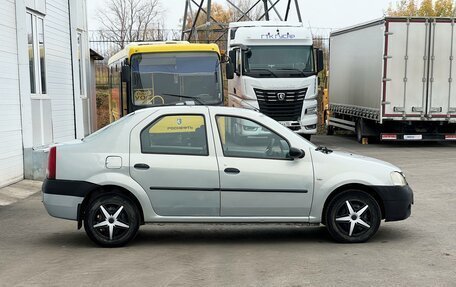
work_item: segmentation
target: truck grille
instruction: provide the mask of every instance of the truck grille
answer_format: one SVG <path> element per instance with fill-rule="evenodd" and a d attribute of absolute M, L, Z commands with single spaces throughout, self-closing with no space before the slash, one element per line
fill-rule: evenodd
<path fill-rule="evenodd" d="M 294 90 L 268 90 L 254 89 L 258 101 L 260 112 L 278 121 L 296 121 L 300 118 L 302 110 L 303 104 L 304 99 L 307 91 L 307 87 L 302 89 Z"/>

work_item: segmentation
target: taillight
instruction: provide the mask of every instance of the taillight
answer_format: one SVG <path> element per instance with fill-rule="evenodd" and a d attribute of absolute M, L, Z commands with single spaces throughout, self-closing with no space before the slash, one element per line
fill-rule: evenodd
<path fill-rule="evenodd" d="M 55 147 L 51 147 L 49 151 L 48 161 L 47 174 L 47 178 L 50 179 L 55 179 L 56 177 L 56 147 L 54 146 Z"/>

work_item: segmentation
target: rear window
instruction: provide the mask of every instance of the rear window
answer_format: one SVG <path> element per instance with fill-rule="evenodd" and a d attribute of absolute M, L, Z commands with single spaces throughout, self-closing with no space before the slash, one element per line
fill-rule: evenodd
<path fill-rule="evenodd" d="M 125 124 L 129 123 L 135 113 L 136 112 L 131 112 L 133 113 L 128 114 L 120 119 L 115 121 L 104 127 L 85 137 L 81 140 L 85 141 L 89 141 L 104 133 L 108 130 L 111 129 L 116 126 Z"/>

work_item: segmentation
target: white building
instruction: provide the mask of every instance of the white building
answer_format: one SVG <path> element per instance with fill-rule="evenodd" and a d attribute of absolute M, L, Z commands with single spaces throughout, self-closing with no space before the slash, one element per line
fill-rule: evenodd
<path fill-rule="evenodd" d="M 42 178 L 45 172 L 46 147 L 50 144 L 81 138 L 91 132 L 89 87 L 90 69 L 87 28 L 86 0 L 2 0 L 0 12 L 0 187 L 7 185 L 25 178 Z"/>

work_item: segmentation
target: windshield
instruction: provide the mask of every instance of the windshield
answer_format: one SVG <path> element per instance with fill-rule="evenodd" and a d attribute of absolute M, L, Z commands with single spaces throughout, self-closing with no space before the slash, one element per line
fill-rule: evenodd
<path fill-rule="evenodd" d="M 132 101 L 135 106 L 146 106 L 167 105 L 192 100 L 187 97 L 196 97 L 198 102 L 209 105 L 222 103 L 222 85 L 219 59 L 217 53 L 189 52 L 173 53 L 154 53 L 133 55 L 131 59 L 131 66 L 132 80 L 131 78 Z M 181 95 L 188 98 L 182 98 L 170 95 Z"/>
<path fill-rule="evenodd" d="M 250 51 L 246 52 L 244 59 L 245 69 L 245 74 L 247 75 L 259 77 L 306 77 L 315 74 L 313 59 L 313 51 L 312 46 L 249 46 Z"/>

